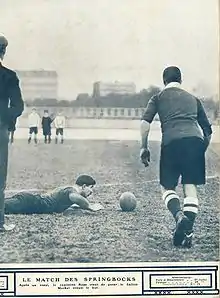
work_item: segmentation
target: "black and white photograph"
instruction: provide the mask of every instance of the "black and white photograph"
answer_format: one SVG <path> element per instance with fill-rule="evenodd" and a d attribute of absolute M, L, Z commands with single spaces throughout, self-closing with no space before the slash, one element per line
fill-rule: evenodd
<path fill-rule="evenodd" d="M 105 0 L 0 0 L 0 266 L 0 282 L 8 265 L 27 268 L 36 266 L 71 266 L 88 268 L 118 264 L 137 269 L 133 264 L 153 264 L 159 268 L 160 264 L 191 266 L 195 263 L 219 265 L 220 130 L 219 95 L 219 0 Z M 137 296 L 161 294 L 159 283 L 166 282 L 149 276 L 149 291 L 142 289 L 140 293 L 130 292 Z M 184 290 L 184 294 L 208 294 L 209 285 L 205 280 L 195 281 L 192 273 L 187 280 L 193 279 L 195 292 Z M 135 286 L 135 277 L 127 277 L 126 294 Z M 107 292 L 94 292 L 94 295 L 125 295 L 110 288 Z M 212 298 L 219 294 L 219 285 L 216 279 Z M 84 281 L 100 282 L 100 276 L 90 280 L 84 277 Z M 196 291 L 195 283 L 206 290 Z M 148 278 L 142 277 L 142 284 L 148 284 Z M 162 295 L 176 294 L 168 289 Z M 76 295 L 72 287 L 68 295 Z M 29 273 L 21 282 L 27 282 Z M 125 280 L 118 277 L 117 282 Z"/>

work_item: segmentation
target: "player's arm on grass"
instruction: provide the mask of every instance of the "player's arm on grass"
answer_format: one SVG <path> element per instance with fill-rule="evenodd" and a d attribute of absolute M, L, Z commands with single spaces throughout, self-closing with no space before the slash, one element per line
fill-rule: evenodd
<path fill-rule="evenodd" d="M 89 203 L 89 201 L 84 197 L 79 194 L 73 192 L 69 194 L 69 197 L 74 206 L 75 205 L 80 206 L 78 207 L 85 210 L 94 211 L 98 211 L 104 209 L 104 208 L 101 204 L 97 203 Z M 87 197 L 90 198 L 91 198 L 91 196 Z M 67 208 L 70 209 L 71 209 L 71 207 Z"/>
<path fill-rule="evenodd" d="M 76 192 L 72 192 L 69 194 L 69 198 L 72 203 L 77 205 L 82 209 L 88 209 L 89 207 L 89 201 L 84 197 L 79 194 L 75 193 Z"/>
<path fill-rule="evenodd" d="M 92 211 L 96 211 L 96 208 L 94 208 L 95 204 L 90 204 L 88 200 L 84 197 L 79 194 L 78 194 L 74 192 L 73 192 L 69 194 L 69 197 L 72 203 L 77 205 L 82 209 Z"/>
<path fill-rule="evenodd" d="M 148 138 L 150 130 L 150 125 L 152 122 L 154 118 L 157 113 L 157 106 L 156 102 L 157 98 L 156 96 L 153 96 L 149 101 L 145 111 L 142 117 L 141 122 L 140 133 L 141 131 L 141 147 L 140 156 L 142 163 L 146 166 L 148 166 L 150 161 L 150 152 L 148 148 Z"/>
<path fill-rule="evenodd" d="M 203 106 L 200 100 L 198 98 L 197 101 L 197 120 L 203 132 L 204 137 L 205 149 L 207 149 L 211 140 L 212 130 L 211 125 L 209 121 Z"/>

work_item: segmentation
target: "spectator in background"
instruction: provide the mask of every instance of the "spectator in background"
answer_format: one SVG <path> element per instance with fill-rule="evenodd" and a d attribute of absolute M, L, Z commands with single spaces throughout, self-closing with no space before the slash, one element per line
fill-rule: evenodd
<path fill-rule="evenodd" d="M 42 127 L 43 131 L 44 139 L 45 144 L 50 144 L 51 142 L 51 124 L 53 120 L 52 119 L 49 115 L 48 110 L 45 110 L 44 112 L 44 116 L 42 118 Z"/>
<path fill-rule="evenodd" d="M 0 36 L 0 232 L 10 231 L 14 229 L 15 225 L 5 225 L 5 190 L 7 177 L 8 157 L 8 144 L 9 136 L 8 131 L 11 126 L 15 123 L 17 118 L 21 115 L 24 109 L 24 103 L 22 99 L 21 92 L 19 85 L 19 80 L 15 72 L 3 66 L 2 64 L 8 43 L 8 42 L 4 36 Z"/>
<path fill-rule="evenodd" d="M 61 137 L 61 142 L 63 145 L 64 139 L 64 135 L 63 137 L 64 131 L 64 129 L 66 124 L 66 120 L 64 116 L 63 116 L 61 111 L 59 111 L 57 116 L 55 118 L 54 123 L 56 130 L 55 142 L 57 145 L 58 141 L 59 134 Z"/>
<path fill-rule="evenodd" d="M 30 113 L 28 117 L 29 131 L 29 135 L 28 142 L 30 145 L 32 136 L 33 132 L 34 134 L 34 139 L 36 145 L 37 143 L 37 141 L 38 129 L 40 125 L 40 121 L 41 121 L 40 117 L 37 112 L 35 108 L 33 108 L 31 113 Z"/>

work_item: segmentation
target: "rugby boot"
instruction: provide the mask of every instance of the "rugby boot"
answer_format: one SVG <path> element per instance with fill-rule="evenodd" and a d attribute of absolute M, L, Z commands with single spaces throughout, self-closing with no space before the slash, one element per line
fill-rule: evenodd
<path fill-rule="evenodd" d="M 176 219 L 176 227 L 173 236 L 173 242 L 174 246 L 181 246 L 185 237 L 185 236 L 191 228 L 191 223 L 187 216 L 184 215 L 182 211 L 180 211 L 177 216 Z"/>
<path fill-rule="evenodd" d="M 190 231 L 186 232 L 182 243 L 182 247 L 186 248 L 190 248 L 192 247 L 193 231 Z"/>

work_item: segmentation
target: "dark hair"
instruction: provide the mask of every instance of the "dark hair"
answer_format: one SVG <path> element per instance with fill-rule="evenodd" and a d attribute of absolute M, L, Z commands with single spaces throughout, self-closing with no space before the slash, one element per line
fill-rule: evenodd
<path fill-rule="evenodd" d="M 87 185 L 85 186 L 95 185 L 96 183 L 96 182 L 91 176 L 87 175 L 79 175 L 81 176 L 77 176 L 79 177 L 77 178 L 75 183 L 80 186 Z"/>
<path fill-rule="evenodd" d="M 6 47 L 1 45 L 0 46 L 0 54 L 3 55 L 5 53 L 6 49 Z"/>
<path fill-rule="evenodd" d="M 1 55 L 4 54 L 8 45 L 8 43 L 7 39 L 3 36 L 1 34 L 0 39 L 0 53 Z"/>
<path fill-rule="evenodd" d="M 163 80 L 165 84 L 171 83 L 172 82 L 176 82 L 181 83 L 182 78 L 181 77 L 181 72 L 179 68 L 175 66 L 169 66 L 171 67 L 167 67 L 163 72 Z"/>

